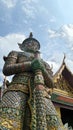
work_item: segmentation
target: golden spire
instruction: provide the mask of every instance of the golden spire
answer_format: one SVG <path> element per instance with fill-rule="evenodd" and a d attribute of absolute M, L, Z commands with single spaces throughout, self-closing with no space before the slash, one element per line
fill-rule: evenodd
<path fill-rule="evenodd" d="M 66 56 L 65 52 L 64 54 L 63 63 L 65 63 Z"/>

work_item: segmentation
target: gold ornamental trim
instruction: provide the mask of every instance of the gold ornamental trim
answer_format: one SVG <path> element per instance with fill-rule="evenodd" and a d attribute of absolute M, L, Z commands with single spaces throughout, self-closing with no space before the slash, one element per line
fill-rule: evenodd
<path fill-rule="evenodd" d="M 5 89 L 3 94 L 7 92 L 8 91 L 21 91 L 28 94 L 29 92 L 28 86 L 21 84 L 14 84 L 10 85 L 7 89 Z"/>
<path fill-rule="evenodd" d="M 53 93 L 60 94 L 60 95 L 73 98 L 73 94 L 72 94 L 69 92 L 59 89 L 53 88 Z"/>
<path fill-rule="evenodd" d="M 22 124 L 21 122 L 18 122 L 14 120 L 11 120 L 7 118 L 3 119 L 4 118 L 0 118 L 0 122 L 1 120 L 0 125 L 2 127 L 4 127 L 11 130 L 21 130 Z"/>

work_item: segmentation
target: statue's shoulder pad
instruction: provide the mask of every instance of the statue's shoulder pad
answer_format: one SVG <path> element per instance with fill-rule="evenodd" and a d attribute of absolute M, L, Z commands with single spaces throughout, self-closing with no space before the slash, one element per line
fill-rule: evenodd
<path fill-rule="evenodd" d="M 18 55 L 18 52 L 13 50 L 10 52 L 9 52 L 8 56 L 13 55 Z"/>
<path fill-rule="evenodd" d="M 3 56 L 4 61 L 5 61 L 10 57 L 17 57 L 18 56 L 18 52 L 16 51 L 12 51 L 10 52 L 9 52 L 8 56 Z"/>

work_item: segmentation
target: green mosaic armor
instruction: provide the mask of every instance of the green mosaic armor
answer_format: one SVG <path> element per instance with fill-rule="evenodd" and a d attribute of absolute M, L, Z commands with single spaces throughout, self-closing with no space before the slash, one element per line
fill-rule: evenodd
<path fill-rule="evenodd" d="M 35 74 L 34 80 L 34 84 L 36 84 L 32 87 L 35 88 L 31 90 L 33 91 L 31 98 L 29 102 L 32 113 L 31 128 L 31 130 L 64 130 L 62 122 L 58 114 L 57 113 L 53 104 L 51 101 L 51 99 L 49 99 L 49 95 L 47 94 L 44 82 L 44 79 L 41 71 L 37 71 Z"/>

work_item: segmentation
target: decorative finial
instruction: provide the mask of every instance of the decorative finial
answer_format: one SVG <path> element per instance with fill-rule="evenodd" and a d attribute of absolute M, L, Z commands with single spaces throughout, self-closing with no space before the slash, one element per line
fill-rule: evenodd
<path fill-rule="evenodd" d="M 63 63 L 65 63 L 66 56 L 65 52 L 64 54 Z"/>
<path fill-rule="evenodd" d="M 33 36 L 32 32 L 30 32 L 29 38 L 32 38 Z"/>

